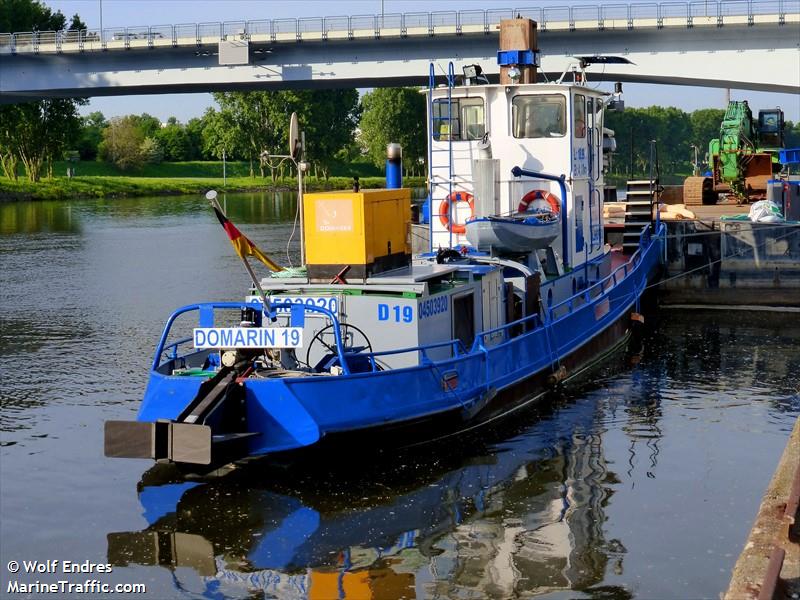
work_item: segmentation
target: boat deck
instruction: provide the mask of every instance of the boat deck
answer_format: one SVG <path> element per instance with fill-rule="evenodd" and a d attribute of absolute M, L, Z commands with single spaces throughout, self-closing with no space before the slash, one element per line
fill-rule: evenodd
<path fill-rule="evenodd" d="M 748 213 L 751 205 L 749 204 L 738 205 L 734 203 L 726 204 L 687 206 L 680 204 L 671 206 L 686 210 L 694 214 L 694 218 L 684 216 L 678 217 L 669 215 L 664 211 L 661 212 L 661 221 L 698 221 L 708 225 L 720 222 L 723 216 L 735 216 Z M 625 220 L 624 213 L 615 212 L 604 218 L 604 224 L 605 228 L 612 231 L 624 229 L 624 224 Z M 625 202 L 612 203 L 618 206 L 624 206 Z"/>
<path fill-rule="evenodd" d="M 611 250 L 611 270 L 612 272 L 630 259 L 630 256 L 623 253 L 621 245 L 614 245 Z"/>

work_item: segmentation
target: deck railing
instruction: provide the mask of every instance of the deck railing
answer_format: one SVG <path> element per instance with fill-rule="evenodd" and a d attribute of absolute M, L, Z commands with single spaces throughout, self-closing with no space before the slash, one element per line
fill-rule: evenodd
<path fill-rule="evenodd" d="M 573 312 L 577 306 L 581 306 L 606 293 L 623 280 L 640 264 L 643 257 L 643 251 L 647 250 L 651 243 L 652 238 L 650 226 L 646 224 L 641 231 L 639 246 L 631 256 L 629 260 L 615 268 L 609 275 L 598 280 L 572 296 L 553 306 L 548 308 L 548 319 L 551 323 Z M 663 235 L 666 228 L 663 224 L 657 235 Z M 559 311 L 563 311 L 561 315 L 557 315 Z"/>
<path fill-rule="evenodd" d="M 295 18 L 131 27 L 76 31 L 45 31 L 0 33 L 0 54 L 81 52 L 85 51 L 169 47 L 213 44 L 233 38 L 266 43 L 390 38 L 397 37 L 478 34 L 493 35 L 500 20 L 512 18 L 518 15 L 536 20 L 541 31 L 561 31 L 713 26 L 800 23 L 800 0 L 692 0 L 682 2 L 674 1 L 563 6 L 409 13 Z"/>
<path fill-rule="evenodd" d="M 169 351 L 168 359 L 175 360 L 179 358 L 178 349 L 192 340 L 192 338 L 183 338 L 168 344 L 167 343 L 171 329 L 177 318 L 182 315 L 194 311 L 198 311 L 198 326 L 203 327 L 210 327 L 214 324 L 216 313 L 220 311 L 251 310 L 262 313 L 263 307 L 262 303 L 230 302 L 211 302 L 186 305 L 173 312 L 166 323 L 156 349 L 151 369 L 156 370 L 160 365 L 165 352 Z M 342 370 L 345 375 L 350 374 L 346 351 L 342 339 L 340 322 L 336 314 L 326 308 L 319 306 L 276 300 L 271 303 L 269 314 L 265 314 L 264 318 L 275 316 L 278 309 L 289 309 L 292 322 L 295 318 L 295 311 L 310 312 L 321 314 L 331 322 L 335 343 L 334 343 Z"/>

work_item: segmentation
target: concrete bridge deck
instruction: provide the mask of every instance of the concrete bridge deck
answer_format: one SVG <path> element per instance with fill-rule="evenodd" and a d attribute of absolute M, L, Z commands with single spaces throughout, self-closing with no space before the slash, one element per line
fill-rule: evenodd
<path fill-rule="evenodd" d="M 633 64 L 605 65 L 588 76 L 592 80 L 658 83 L 800 93 L 800 0 L 696 0 L 689 2 L 623 4 L 322 17 L 117 28 L 100 31 L 25 32 L 0 34 L 0 103 L 49 96 L 60 97 L 300 88 L 369 87 L 427 84 L 429 62 L 445 67 L 448 61 L 480 65 L 492 81 L 497 77 L 497 26 L 500 20 L 521 15 L 539 22 L 542 73 L 556 78 L 580 55 L 625 55 Z"/>
<path fill-rule="evenodd" d="M 721 0 L 703 1 L 682 2 L 537 8 L 501 9 L 324 17 L 111 28 L 100 31 L 58 31 L 0 33 L 0 54 L 32 53 L 37 54 L 201 46 L 229 40 L 242 40 L 254 43 L 288 43 L 343 40 L 372 40 L 384 38 L 429 37 L 447 35 L 488 35 L 494 33 L 501 20 L 521 16 L 536 20 L 542 33 L 589 30 L 605 31 L 642 29 L 722 27 L 736 25 L 753 26 L 763 24 L 800 25 L 800 0 Z"/>

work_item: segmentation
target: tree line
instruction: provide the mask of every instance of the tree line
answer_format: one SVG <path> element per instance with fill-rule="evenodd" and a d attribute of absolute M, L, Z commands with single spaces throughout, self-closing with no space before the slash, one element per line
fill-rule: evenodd
<path fill-rule="evenodd" d="M 306 156 L 315 174 L 328 178 L 332 160 L 351 162 L 365 157 L 379 167 L 384 164 L 386 143 L 395 142 L 402 144 L 405 172 L 416 176 L 425 173 L 426 147 L 426 121 L 425 98 L 416 88 L 380 88 L 359 97 L 356 90 L 298 90 L 267 92 L 226 92 L 213 94 L 218 107 L 208 109 L 203 116 L 181 123 L 173 117 L 164 123 L 147 114 L 106 118 L 99 111 L 80 117 L 78 109 L 88 101 L 81 99 L 46 99 L 34 102 L 0 106 L 0 169 L 7 178 L 17 179 L 21 170 L 32 183 L 44 176 L 53 177 L 53 163 L 65 158 L 108 161 L 124 171 L 163 161 L 218 160 L 224 158 L 249 162 L 251 176 L 280 178 L 284 164 L 269 157 L 288 152 L 288 116 L 296 111 L 306 138 Z M 724 109 L 702 109 L 689 113 L 673 107 L 652 106 L 607 114 L 606 126 L 616 132 L 617 150 L 611 174 L 632 176 L 646 173 L 649 165 L 649 140 L 658 140 L 661 171 L 665 174 L 683 174 L 692 170 L 693 146 L 698 147 L 698 157 L 701 161 L 712 138 L 718 137 Z M 54 12 L 38 0 L 0 0 L 0 31 L 86 29 L 78 14 L 68 20 L 60 11 Z M 787 147 L 800 147 L 800 124 L 786 123 Z"/>
<path fill-rule="evenodd" d="M 649 172 L 650 150 L 650 140 L 656 140 L 660 169 L 663 174 L 674 175 L 690 174 L 694 160 L 694 145 L 697 149 L 698 162 L 703 163 L 710 140 L 719 137 L 720 127 L 725 114 L 725 109 L 709 108 L 696 110 L 689 113 L 674 107 L 651 106 L 647 108 L 626 108 L 624 112 L 607 112 L 605 126 L 615 132 L 617 151 L 612 162 L 611 173 L 617 175 L 645 175 Z M 786 121 L 786 148 L 800 147 L 800 123 Z"/>
<path fill-rule="evenodd" d="M 84 160 L 101 160 L 115 165 L 122 171 L 137 170 L 150 163 L 229 159 L 248 163 L 251 176 L 269 177 L 274 181 L 285 174 L 285 164 L 271 157 L 288 153 L 288 123 L 291 112 L 297 112 L 306 141 L 306 156 L 315 175 L 328 178 L 332 160 L 348 163 L 364 159 L 380 167 L 384 164 L 386 143 L 397 142 L 402 145 L 406 173 L 419 176 L 425 172 L 426 152 L 425 98 L 416 88 L 380 88 L 359 98 L 357 90 L 334 90 L 214 93 L 217 108 L 209 108 L 203 116 L 182 123 L 172 116 L 165 124 L 148 114 L 122 116 L 106 119 L 100 111 L 81 117 L 76 110 L 83 101 L 53 99 L 0 107 L 0 164 L 6 177 L 17 178 L 20 164 L 30 181 L 36 181 L 44 174 L 53 176 L 53 163 L 67 155 Z M 692 168 L 694 145 L 701 162 L 711 139 L 718 136 L 724 109 L 703 109 L 688 113 L 673 107 L 654 106 L 607 113 L 605 126 L 614 131 L 618 149 L 611 166 L 611 174 L 633 176 L 648 173 L 651 140 L 657 140 L 662 174 L 687 174 Z M 787 123 L 787 147 L 800 147 L 800 124 Z"/>
<path fill-rule="evenodd" d="M 332 160 L 348 163 L 364 159 L 380 167 L 384 164 L 386 143 L 397 142 L 402 145 L 406 173 L 419 176 L 425 172 L 426 152 L 425 97 L 415 88 L 380 88 L 359 97 L 356 90 L 335 90 L 214 93 L 218 108 L 209 108 L 203 116 L 182 123 L 172 116 L 165 124 L 149 114 L 120 116 L 109 119 L 97 111 L 81 117 L 77 109 L 84 101 L 52 99 L 0 107 L 0 165 L 6 178 L 18 178 L 20 165 L 29 181 L 38 181 L 42 175 L 53 176 L 53 163 L 68 156 L 85 160 L 101 160 L 115 165 L 122 171 L 138 170 L 147 164 L 227 159 L 248 162 L 251 176 L 271 177 L 273 181 L 285 174 L 285 164 L 269 157 L 288 153 L 288 123 L 291 112 L 297 112 L 306 141 L 307 157 L 316 175 L 328 178 Z M 611 167 L 612 174 L 634 176 L 648 173 L 650 140 L 657 140 L 662 174 L 687 174 L 692 168 L 694 145 L 702 162 L 710 140 L 718 135 L 724 109 L 703 109 L 688 113 L 673 107 L 654 106 L 607 113 L 605 126 L 614 130 L 618 148 Z M 787 123 L 787 147 L 800 147 L 800 124 Z"/>
<path fill-rule="evenodd" d="M 44 172 L 52 178 L 53 163 L 66 157 L 84 160 L 99 160 L 114 164 L 122 171 L 131 171 L 164 161 L 235 160 L 249 162 L 251 176 L 283 177 L 285 164 L 270 157 L 288 154 L 288 125 L 290 115 L 296 111 L 306 142 L 306 156 L 315 174 L 328 179 L 332 160 L 347 162 L 366 159 L 378 166 L 384 165 L 386 144 L 391 141 L 403 144 L 406 173 L 417 175 L 424 173 L 425 139 L 425 100 L 415 88 L 377 89 L 360 97 L 355 89 L 214 93 L 217 108 L 209 108 L 203 116 L 182 123 L 172 116 L 165 124 L 149 114 L 119 116 L 108 119 L 98 110 L 80 118 L 76 108 L 85 101 L 49 100 L 0 107 L 0 156 L 3 172 L 9 178 L 18 178 L 20 165 L 29 181 L 38 181 Z"/>

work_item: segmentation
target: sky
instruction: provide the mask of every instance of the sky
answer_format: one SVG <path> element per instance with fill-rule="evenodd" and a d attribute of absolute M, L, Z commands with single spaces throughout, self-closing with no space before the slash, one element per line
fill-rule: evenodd
<path fill-rule="evenodd" d="M 77 12 L 90 29 L 99 29 L 102 14 L 102 27 L 148 26 L 189 23 L 368 14 L 437 11 L 544 6 L 559 6 L 603 3 L 598 0 L 558 0 L 551 2 L 532 0 L 438 0 L 434 3 L 427 0 L 126 0 L 43 0 L 47 5 L 69 17 Z M 146 112 L 164 121 L 173 115 L 183 122 L 202 115 L 209 106 L 216 106 L 210 93 L 126 96 L 94 99 L 80 111 L 85 114 L 99 109 L 107 117 Z M 624 97 L 627 107 L 646 107 L 654 104 L 676 106 L 688 112 L 707 107 L 725 108 L 725 89 L 626 83 Z M 800 121 L 800 98 L 794 95 L 731 89 L 731 100 L 748 100 L 754 110 L 779 106 L 784 110 L 787 120 Z M 601 87 L 610 91 L 610 84 Z"/>

